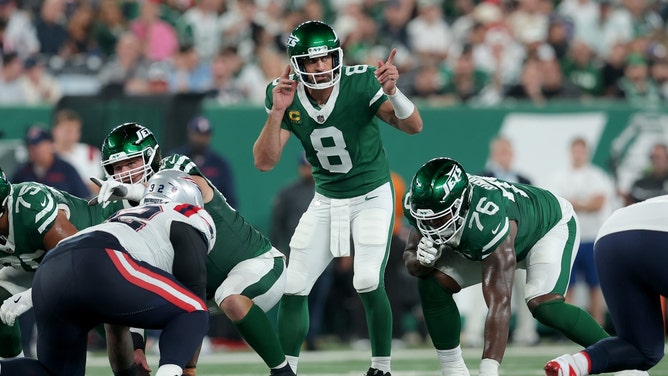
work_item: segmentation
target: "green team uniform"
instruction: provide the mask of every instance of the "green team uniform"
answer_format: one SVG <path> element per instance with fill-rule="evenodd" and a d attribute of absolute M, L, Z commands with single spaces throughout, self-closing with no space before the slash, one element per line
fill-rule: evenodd
<path fill-rule="evenodd" d="M 89 206 L 86 200 L 80 198 L 39 183 L 27 182 L 12 185 L 13 191 L 8 204 L 8 211 L 10 226 L 9 235 L 6 242 L 0 245 L 0 261 L 2 265 L 33 272 L 38 266 L 45 253 L 43 240 L 44 236 L 53 226 L 59 209 L 63 209 L 67 212 L 70 222 L 79 230 L 102 222 L 109 216 L 122 208 L 122 203 L 108 203 Z"/>
<path fill-rule="evenodd" d="M 517 267 L 527 270 L 526 285 L 524 298 L 527 302 L 536 297 L 550 294 L 565 295 L 572 265 L 579 245 L 579 229 L 576 216 L 570 203 L 546 190 L 524 184 L 508 182 L 494 178 L 467 175 L 471 189 L 468 195 L 469 206 L 463 221 L 459 241 L 452 239 L 448 244 L 454 251 L 445 249 L 433 267 L 451 277 L 462 289 L 482 282 L 482 260 L 494 252 L 510 234 L 510 221 L 517 222 L 517 232 L 514 242 Z M 417 281 L 425 319 L 434 344 L 437 349 L 451 349 L 459 345 L 460 329 L 460 318 L 451 292 L 441 286 L 432 277 Z M 607 333 L 581 308 L 567 304 L 561 299 L 553 299 L 533 307 L 533 316 L 542 324 L 558 330 L 578 344 L 586 346 L 607 337 Z M 406 196 L 404 214 L 417 229 L 416 220 L 410 213 L 410 197 Z"/>
<path fill-rule="evenodd" d="M 195 163 L 186 156 L 177 154 L 163 158 L 161 169 L 175 169 L 204 178 L 215 192 L 211 201 L 205 204 L 204 208 L 210 213 L 215 223 L 217 234 L 217 239 L 214 246 L 207 259 L 207 291 L 209 299 L 227 277 L 229 271 L 241 262 L 261 255 L 271 250 L 272 246 L 268 239 L 245 220 L 243 216 L 228 204 L 225 198 L 202 173 Z"/>
<path fill-rule="evenodd" d="M 365 194 L 390 180 L 389 165 L 381 140 L 379 127 L 375 116 L 378 109 L 387 99 L 374 74 L 376 68 L 366 65 L 343 66 L 339 84 L 335 86 L 330 98 L 325 106 L 319 108 L 306 94 L 303 85 L 299 85 L 293 102 L 285 111 L 281 127 L 292 132 L 300 141 L 305 151 L 307 160 L 311 163 L 317 192 L 331 198 L 349 198 Z M 272 108 L 272 90 L 279 80 L 275 80 L 268 85 L 265 105 L 267 110 Z"/>
<path fill-rule="evenodd" d="M 518 261 L 523 260 L 531 248 L 551 229 L 555 226 L 562 217 L 561 207 L 556 197 L 548 191 L 528 185 L 517 183 L 511 183 L 494 178 L 469 175 L 469 180 L 472 186 L 471 203 L 464 221 L 464 227 L 459 245 L 453 248 L 469 259 L 480 261 L 494 251 L 510 233 L 509 221 L 513 220 L 517 222 L 518 231 L 515 241 L 515 251 Z"/>
<path fill-rule="evenodd" d="M 89 206 L 86 200 L 39 183 L 25 182 L 12 185 L 12 193 L 8 200 L 9 234 L 0 245 L 0 302 L 10 296 L 24 291 L 31 287 L 34 272 L 45 255 L 44 236 L 53 226 L 60 209 L 65 210 L 71 223 L 79 230 L 101 223 L 124 205 L 120 202 L 99 204 L 94 206 Z M 21 336 L 19 325 L 10 326 L 0 323 L 0 357 L 15 357 L 21 352 Z"/>

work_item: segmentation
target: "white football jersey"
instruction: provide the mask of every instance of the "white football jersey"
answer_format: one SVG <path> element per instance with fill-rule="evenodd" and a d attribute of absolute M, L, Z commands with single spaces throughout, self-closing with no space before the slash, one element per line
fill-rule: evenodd
<path fill-rule="evenodd" d="M 207 211 L 202 208 L 188 204 L 170 203 L 145 205 L 120 210 L 103 223 L 80 231 L 74 236 L 94 231 L 102 231 L 114 235 L 129 254 L 135 259 L 146 262 L 171 274 L 174 256 L 174 250 L 170 240 L 170 231 L 172 222 L 183 222 L 201 232 L 208 243 L 207 248 L 210 253 L 215 242 L 216 232 L 213 220 Z"/>
<path fill-rule="evenodd" d="M 624 207 L 616 210 L 605 222 L 600 229 L 597 236 L 597 240 L 608 234 L 630 230 L 648 230 L 668 232 L 668 195 L 663 195 Z"/>

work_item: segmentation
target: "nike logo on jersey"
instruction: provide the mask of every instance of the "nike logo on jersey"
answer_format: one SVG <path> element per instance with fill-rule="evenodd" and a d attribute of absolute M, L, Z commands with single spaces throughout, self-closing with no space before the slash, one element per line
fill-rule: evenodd
<path fill-rule="evenodd" d="M 18 297 L 12 301 L 15 303 L 17 303 L 21 300 L 21 296 Z"/>
<path fill-rule="evenodd" d="M 500 225 L 500 223 L 499 223 L 493 231 L 492 229 L 491 233 L 494 235 L 498 232 Z"/>
<path fill-rule="evenodd" d="M 370 200 L 378 197 L 378 195 L 374 195 L 376 196 L 365 196 L 365 201 L 369 201 Z"/>
<path fill-rule="evenodd" d="M 44 198 L 40 205 L 43 206 L 47 203 L 47 199 L 45 198 Z"/>

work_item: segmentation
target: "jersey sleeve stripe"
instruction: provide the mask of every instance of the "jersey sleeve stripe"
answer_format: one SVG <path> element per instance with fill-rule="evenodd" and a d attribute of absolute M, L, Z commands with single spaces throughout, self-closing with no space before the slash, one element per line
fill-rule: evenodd
<path fill-rule="evenodd" d="M 174 210 L 182 214 L 187 217 L 189 217 L 197 213 L 197 212 L 202 209 L 198 207 L 190 204 L 181 204 L 174 207 Z"/>
<path fill-rule="evenodd" d="M 55 202 L 52 197 L 46 197 L 48 202 L 45 208 L 38 213 L 35 218 L 35 223 L 41 223 L 37 230 L 40 234 L 44 232 L 48 226 L 52 224 L 56 219 L 59 210 L 53 210 L 55 206 Z M 42 222 L 42 220 L 46 215 L 46 217 Z"/>
<path fill-rule="evenodd" d="M 207 311 L 206 303 L 177 283 L 146 268 L 139 265 L 126 253 L 111 249 L 104 249 L 122 276 L 129 282 L 137 286 L 154 293 L 160 296 L 174 305 L 188 312 L 193 312 L 199 310 Z"/>
<path fill-rule="evenodd" d="M 374 103 L 378 101 L 382 96 L 384 93 L 381 87 L 371 99 L 369 103 L 369 107 L 372 107 Z"/>
<path fill-rule="evenodd" d="M 489 243 L 484 246 L 483 245 L 482 252 L 483 254 L 490 250 L 491 249 L 495 249 L 497 244 L 504 238 L 508 235 L 509 227 L 509 222 L 508 218 L 505 218 L 505 221 L 503 227 L 499 230 L 497 234 Z"/>

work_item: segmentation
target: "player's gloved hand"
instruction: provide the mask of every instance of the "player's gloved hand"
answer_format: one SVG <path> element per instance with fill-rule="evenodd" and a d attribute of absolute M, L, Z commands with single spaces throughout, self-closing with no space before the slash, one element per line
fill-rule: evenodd
<path fill-rule="evenodd" d="M 493 359 L 486 358 L 481 360 L 479 371 L 479 376 L 499 376 L 498 370 L 499 366 L 499 362 Z"/>
<path fill-rule="evenodd" d="M 420 264 L 427 266 L 433 266 L 436 261 L 441 255 L 441 250 L 439 246 L 435 247 L 433 241 L 426 237 L 422 237 L 417 247 L 417 252 L 416 256 Z"/>
<path fill-rule="evenodd" d="M 28 310 L 33 306 L 31 292 L 32 294 L 32 288 L 18 294 L 16 294 L 5 300 L 0 308 L 0 318 L 5 325 L 13 326 L 15 322 L 16 318 Z"/>
<path fill-rule="evenodd" d="M 101 202 L 123 200 L 140 201 L 143 196 L 144 190 L 145 188 L 143 184 L 127 184 L 119 182 L 113 179 L 107 179 L 103 181 L 95 177 L 90 177 L 91 181 L 100 187 L 96 202 L 92 202 L 96 200 L 94 198 L 89 204 L 95 204 Z"/>

